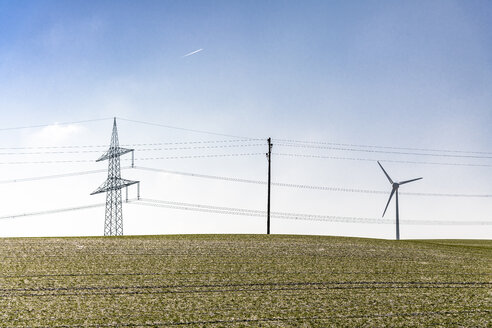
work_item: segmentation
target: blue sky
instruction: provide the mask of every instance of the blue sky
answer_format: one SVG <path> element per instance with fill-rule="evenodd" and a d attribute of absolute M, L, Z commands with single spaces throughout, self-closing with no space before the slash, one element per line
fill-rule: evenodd
<path fill-rule="evenodd" d="M 321 140 L 330 142 L 363 143 L 391 146 L 457 149 L 490 151 L 492 115 L 492 4 L 488 1 L 131 1 L 0 1 L 0 108 L 2 127 L 62 122 L 117 116 L 191 128 L 262 138 L 268 137 Z M 491 177 L 489 170 L 435 170 L 396 166 L 402 173 L 436 175 L 436 179 L 422 189 L 486 191 L 478 182 Z M 373 172 L 373 167 L 352 165 L 325 163 L 312 165 L 312 170 L 334 170 L 339 173 L 325 176 L 328 182 L 340 180 L 353 184 Z M 76 144 L 109 139 L 109 128 L 98 124 L 92 128 L 64 130 L 63 135 L 73 132 L 64 142 Z M 140 126 L 128 127 L 134 142 L 200 137 L 166 133 Z M 2 142 L 3 146 L 19 146 L 36 139 L 43 130 L 18 133 L 14 132 Z M 287 181 L 295 167 L 312 164 L 295 162 L 279 168 Z M 449 185 L 446 176 L 462 176 L 466 182 Z M 250 163 L 237 163 L 235 168 L 246 176 Z M 26 173 L 18 168 L 10 168 L 6 177 Z M 318 176 L 298 175 L 315 184 L 321 181 Z M 222 172 L 214 164 L 207 162 L 201 168 Z M 351 210 L 335 207 L 326 209 L 349 215 Z M 483 205 L 477 213 L 485 218 L 489 208 Z M 187 163 L 177 163 L 177 167 L 189 165 L 191 170 L 200 168 Z M 424 216 L 432 205 L 427 205 L 418 215 Z M 204 50 L 191 56 L 182 56 L 198 49 Z M 45 142 L 58 142 L 50 136 Z"/>

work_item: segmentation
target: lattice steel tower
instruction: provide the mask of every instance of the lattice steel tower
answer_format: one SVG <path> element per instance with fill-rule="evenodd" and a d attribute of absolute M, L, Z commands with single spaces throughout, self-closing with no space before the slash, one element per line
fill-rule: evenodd
<path fill-rule="evenodd" d="M 121 189 L 140 182 L 123 179 L 121 178 L 120 157 L 121 155 L 135 151 L 132 149 L 128 149 L 119 147 L 118 135 L 116 121 L 116 117 L 114 120 L 110 146 L 107 152 L 100 157 L 97 162 L 102 161 L 107 159 L 109 161 L 108 170 L 108 178 L 100 187 L 91 194 L 92 195 L 106 192 L 106 204 L 105 213 L 104 236 L 116 236 L 123 235 L 122 199 Z"/>

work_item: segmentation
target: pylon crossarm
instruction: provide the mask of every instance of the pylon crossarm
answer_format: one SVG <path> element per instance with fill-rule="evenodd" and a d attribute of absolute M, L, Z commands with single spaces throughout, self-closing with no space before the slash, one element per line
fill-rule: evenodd
<path fill-rule="evenodd" d="M 121 188 L 127 187 L 131 185 L 139 183 L 139 181 L 128 180 L 124 179 L 119 179 L 119 185 L 118 189 L 123 189 Z"/>
<path fill-rule="evenodd" d="M 116 148 L 111 148 L 104 154 L 99 158 L 95 161 L 97 162 L 112 158 L 115 158 L 130 152 L 134 151 L 134 149 L 130 149 L 118 147 L 114 147 Z"/>
<path fill-rule="evenodd" d="M 108 185 L 108 181 L 105 181 L 104 183 L 93 192 L 89 195 L 93 195 L 105 192 L 106 191 L 109 184 Z"/>
<path fill-rule="evenodd" d="M 105 181 L 102 185 L 93 192 L 90 194 L 92 195 L 106 192 L 112 190 L 118 190 L 131 185 L 138 183 L 140 181 L 135 181 L 123 179 L 119 178 L 120 179 L 109 179 Z"/>

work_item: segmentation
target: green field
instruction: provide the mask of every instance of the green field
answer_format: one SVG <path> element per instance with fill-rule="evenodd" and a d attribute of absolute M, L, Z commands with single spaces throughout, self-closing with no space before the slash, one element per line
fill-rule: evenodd
<path fill-rule="evenodd" d="M 181 235 L 171 236 L 88 238 L 18 238 L 0 239 L 0 327 L 150 327 L 173 326 L 208 327 L 328 327 L 332 326 L 447 327 L 491 327 L 492 309 L 492 241 L 439 240 L 395 241 L 339 237 L 263 235 Z"/>

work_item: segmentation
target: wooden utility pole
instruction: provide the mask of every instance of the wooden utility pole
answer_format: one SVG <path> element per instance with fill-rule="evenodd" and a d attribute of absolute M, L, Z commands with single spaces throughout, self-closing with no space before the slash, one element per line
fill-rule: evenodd
<path fill-rule="evenodd" d="M 267 210 L 267 234 L 270 234 L 270 206 L 271 186 L 271 153 L 272 147 L 271 138 L 268 138 L 268 151 L 267 155 L 268 163 L 268 191 Z"/>

